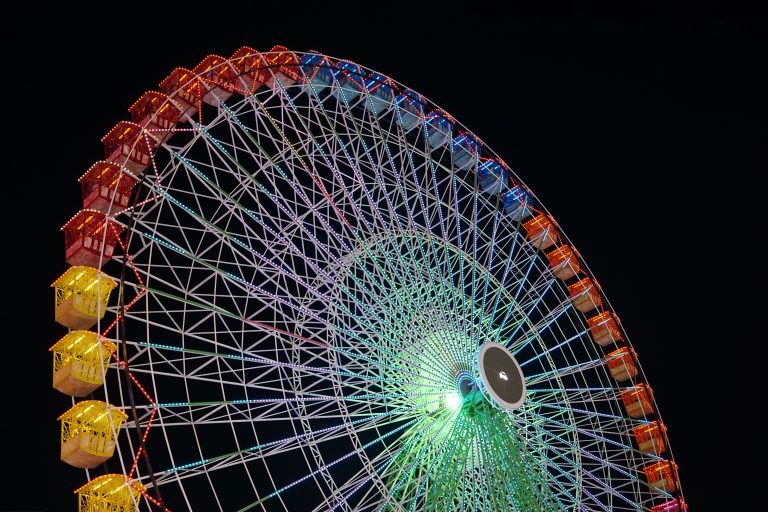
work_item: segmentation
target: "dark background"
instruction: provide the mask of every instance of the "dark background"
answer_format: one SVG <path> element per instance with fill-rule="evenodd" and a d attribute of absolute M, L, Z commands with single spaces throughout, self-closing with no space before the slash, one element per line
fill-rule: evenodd
<path fill-rule="evenodd" d="M 755 415 L 765 406 L 762 379 L 765 335 L 753 330 L 760 311 L 763 229 L 757 222 L 764 203 L 757 181 L 767 170 L 749 155 L 765 138 L 756 115 L 766 91 L 756 71 L 764 65 L 763 37 L 750 13 L 726 10 L 716 3 L 627 12 L 605 7 L 558 12 L 512 11 L 491 7 L 381 4 L 369 10 L 344 2 L 337 8 L 306 8 L 283 1 L 282 8 L 186 10 L 160 13 L 138 3 L 120 13 L 32 12 L 3 19 L 4 154 L 13 156 L 2 168 L 3 278 L 2 382 L 5 393 L 1 420 L 3 479 L 0 510 L 76 510 L 73 489 L 85 482 L 83 472 L 58 461 L 59 426 L 56 417 L 68 407 L 68 399 L 50 388 L 51 346 L 66 331 L 53 322 L 53 293 L 48 285 L 66 269 L 60 228 L 80 207 L 78 178 L 103 152 L 99 141 L 145 90 L 151 89 L 176 66 L 194 67 L 208 52 L 228 56 L 244 44 L 263 51 L 279 43 L 298 51 L 314 49 L 377 69 L 425 95 L 474 131 L 516 171 L 551 211 L 596 275 L 629 333 L 658 400 L 680 470 L 684 493 L 693 510 L 745 510 L 763 491 L 759 467 L 765 428 Z"/>

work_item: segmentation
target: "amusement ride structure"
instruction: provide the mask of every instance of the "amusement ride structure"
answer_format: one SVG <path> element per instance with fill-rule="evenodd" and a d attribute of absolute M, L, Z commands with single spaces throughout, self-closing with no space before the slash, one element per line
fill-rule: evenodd
<path fill-rule="evenodd" d="M 346 60 L 276 46 L 265 53 L 244 46 L 228 58 L 210 55 L 192 69 L 178 68 L 129 107 L 130 120 L 121 121 L 103 137 L 105 155 L 82 176 L 82 208 L 64 226 L 66 271 L 55 281 L 55 320 L 69 330 L 53 347 L 53 387 L 72 397 L 72 408 L 60 413 L 62 461 L 86 471 L 78 492 L 80 511 L 415 510 L 642 510 L 678 512 L 686 509 L 664 424 L 628 336 L 594 276 L 550 213 L 502 159 L 448 113 L 394 79 Z"/>

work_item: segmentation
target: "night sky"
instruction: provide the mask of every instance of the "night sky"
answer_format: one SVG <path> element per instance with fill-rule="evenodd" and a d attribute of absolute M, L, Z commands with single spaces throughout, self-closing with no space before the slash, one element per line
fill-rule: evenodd
<path fill-rule="evenodd" d="M 622 320 L 656 396 L 680 470 L 683 489 L 692 510 L 735 510 L 750 503 L 765 485 L 755 468 L 766 433 L 753 415 L 765 402 L 761 387 L 765 334 L 756 334 L 749 319 L 758 314 L 762 257 L 755 248 L 765 229 L 751 225 L 764 208 L 752 180 L 766 169 L 749 158 L 765 125 L 753 116 L 760 103 L 756 51 L 764 41 L 747 13 L 734 13 L 705 2 L 690 8 L 641 12 L 511 12 L 487 8 L 400 8 L 382 3 L 376 11 L 350 6 L 334 14 L 297 8 L 179 14 L 139 12 L 139 3 L 120 16 L 60 12 L 4 19 L 5 150 L 14 156 L 3 168 L 3 342 L 2 373 L 6 402 L 2 425 L 4 475 L 0 510 L 77 510 L 72 490 L 84 482 L 83 472 L 58 461 L 59 425 L 55 418 L 68 407 L 68 399 L 50 388 L 51 346 L 65 331 L 53 321 L 53 293 L 48 285 L 66 269 L 60 227 L 81 207 L 78 177 L 103 155 L 100 138 L 127 113 L 128 106 L 177 66 L 194 67 L 207 53 L 229 55 L 244 44 L 263 51 L 278 43 L 298 51 L 315 49 L 332 56 L 348 58 L 397 79 L 441 106 L 491 146 L 541 199 L 584 257 Z"/>

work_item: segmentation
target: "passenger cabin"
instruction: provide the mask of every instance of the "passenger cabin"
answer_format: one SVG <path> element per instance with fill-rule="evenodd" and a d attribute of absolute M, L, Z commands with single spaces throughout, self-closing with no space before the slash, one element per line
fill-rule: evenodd
<path fill-rule="evenodd" d="M 147 133 L 160 143 L 170 138 L 182 114 L 181 110 L 164 94 L 153 91 L 146 91 L 128 110 L 131 115 L 132 121 L 145 129 Z"/>
<path fill-rule="evenodd" d="M 432 111 L 426 115 L 426 133 L 428 144 L 432 149 L 436 149 L 444 145 L 450 140 L 453 121 L 449 115 L 442 110 L 438 109 Z"/>
<path fill-rule="evenodd" d="M 677 469 L 676 464 L 672 461 L 665 460 L 649 465 L 643 468 L 645 474 L 649 485 L 657 489 L 668 492 L 674 492 L 677 488 Z"/>
<path fill-rule="evenodd" d="M 394 103 L 396 88 L 389 78 L 376 72 L 372 72 L 365 81 L 365 88 L 369 94 L 365 103 L 365 108 L 378 117 L 380 117 L 390 110 Z"/>
<path fill-rule="evenodd" d="M 150 165 L 153 142 L 151 143 L 149 138 L 145 137 L 143 129 L 139 125 L 125 121 L 121 121 L 102 138 L 105 150 L 105 159 L 123 167 L 135 174 L 140 174 Z"/>
<path fill-rule="evenodd" d="M 196 76 L 192 71 L 185 68 L 175 68 L 159 85 L 161 91 L 172 99 L 183 113 L 191 118 L 199 109 L 202 99 L 202 94 L 203 90 Z"/>
<path fill-rule="evenodd" d="M 310 86 L 314 91 L 319 92 L 333 85 L 334 79 L 332 65 L 326 57 L 316 52 L 310 52 L 303 55 L 300 64 L 300 69 L 303 75 L 302 80 L 306 86 Z"/>
<path fill-rule="evenodd" d="M 409 89 L 405 89 L 402 93 L 398 95 L 395 101 L 400 122 L 405 132 L 408 132 L 423 122 L 424 118 L 424 109 L 425 101 L 422 96 Z"/>
<path fill-rule="evenodd" d="M 575 253 L 571 247 L 567 245 L 563 245 L 546 254 L 549 263 L 549 267 L 555 277 L 563 281 L 565 281 L 575 276 L 580 270 L 580 265 Z"/>
<path fill-rule="evenodd" d="M 623 382 L 635 378 L 638 374 L 638 369 L 636 363 L 636 358 L 633 350 L 627 347 L 622 347 L 611 352 L 605 357 L 605 361 L 611 375 L 617 382 Z"/>
<path fill-rule="evenodd" d="M 633 428 L 632 432 L 636 440 L 639 450 L 644 453 L 659 455 L 664 452 L 666 448 L 664 440 L 666 428 L 660 421 L 657 420 L 650 423 Z"/>
<path fill-rule="evenodd" d="M 278 91 L 281 87 L 277 84 L 276 80 L 278 80 L 282 87 L 288 87 L 294 84 L 298 81 L 300 74 L 300 63 L 298 58 L 294 53 L 284 46 L 276 45 L 263 55 L 271 72 L 267 76 L 266 86 Z"/>
<path fill-rule="evenodd" d="M 234 91 L 233 85 L 226 79 L 233 75 L 234 71 L 230 66 L 229 62 L 226 58 L 216 55 L 208 55 L 191 71 L 195 74 L 202 90 L 202 101 L 210 105 L 215 106 L 231 97 Z"/>
<path fill-rule="evenodd" d="M 332 91 L 331 95 L 335 97 L 340 101 L 345 101 L 348 105 L 352 105 L 364 89 L 364 78 L 360 69 L 357 65 L 347 61 L 337 61 L 332 71 L 337 83 L 337 87 Z"/>
<path fill-rule="evenodd" d="M 104 315 L 111 291 L 117 286 L 116 282 L 102 273 L 96 268 L 84 266 L 72 266 L 51 285 L 55 290 L 55 320 L 62 325 L 74 330 L 83 330 L 88 329 L 97 323 Z"/>
<path fill-rule="evenodd" d="M 508 174 L 503 165 L 495 160 L 485 160 L 476 167 L 477 179 L 477 185 L 479 190 L 488 194 L 497 195 L 507 186 Z"/>
<path fill-rule="evenodd" d="M 642 383 L 638 383 L 635 387 L 629 388 L 621 392 L 621 399 L 629 416 L 636 419 L 643 418 L 654 413 L 654 409 L 652 403 L 652 391 L 650 387 Z"/>
<path fill-rule="evenodd" d="M 530 216 L 532 213 L 530 209 L 530 199 L 528 194 L 521 186 L 515 185 L 510 189 L 502 193 L 501 196 L 504 214 L 508 216 L 515 221 L 520 221 Z"/>
<path fill-rule="evenodd" d="M 234 75 L 227 79 L 228 83 L 236 90 L 251 94 L 258 90 L 267 82 L 269 73 L 266 63 L 262 56 L 255 50 L 247 46 L 243 46 L 234 53 L 229 59 L 231 67 L 234 71 Z"/>
<path fill-rule="evenodd" d="M 523 225 L 526 230 L 526 234 L 527 238 L 532 245 L 541 250 L 549 248 L 558 241 L 558 235 L 554 225 L 545 214 L 540 214 L 535 217 L 525 222 Z"/>
<path fill-rule="evenodd" d="M 687 507 L 686 503 L 682 500 L 674 499 L 655 506 L 651 507 L 651 512 L 687 512 Z"/>
<path fill-rule="evenodd" d="M 602 304 L 601 297 L 597 286 L 591 278 L 586 277 L 568 286 L 569 293 L 571 302 L 576 309 L 583 313 L 587 313 L 601 306 Z"/>
<path fill-rule="evenodd" d="M 89 469 L 96 467 L 106 461 L 113 455 L 121 424 L 127 419 L 127 415 L 122 411 L 98 400 L 89 400 L 79 402 L 59 417 L 61 424 L 61 460 L 75 467 Z"/>
<path fill-rule="evenodd" d="M 65 236 L 65 259 L 68 264 L 95 267 L 100 267 L 111 259 L 120 234 L 124 228 L 120 225 L 109 221 L 104 213 L 95 210 L 85 209 L 79 212 L 61 228 Z"/>
<path fill-rule="evenodd" d="M 107 371 L 111 355 L 116 351 L 116 345 L 110 341 L 103 339 L 99 340 L 98 334 L 92 331 L 72 330 L 49 349 L 53 354 L 53 388 L 67 395 L 77 397 L 85 397 L 94 391 L 103 384 L 103 377 Z"/>
<path fill-rule="evenodd" d="M 472 134 L 468 132 L 461 132 L 458 136 L 454 138 L 452 142 L 453 160 L 454 167 L 465 170 L 475 165 L 479 156 L 480 146 L 479 140 Z"/>
<path fill-rule="evenodd" d="M 590 333 L 594 342 L 602 346 L 606 346 L 612 343 L 623 339 L 618 326 L 618 317 L 610 311 L 606 311 L 587 319 Z"/>
<path fill-rule="evenodd" d="M 124 474 L 107 474 L 95 478 L 75 491 L 78 496 L 79 512 L 138 512 L 141 498 L 146 491 L 145 487 L 140 482 L 129 482 Z"/>
<path fill-rule="evenodd" d="M 129 206 L 132 191 L 137 182 L 135 178 L 126 173 L 122 173 L 120 165 L 107 161 L 97 161 L 79 180 L 82 187 L 83 209 L 88 209 L 115 214 L 120 212 Z"/>

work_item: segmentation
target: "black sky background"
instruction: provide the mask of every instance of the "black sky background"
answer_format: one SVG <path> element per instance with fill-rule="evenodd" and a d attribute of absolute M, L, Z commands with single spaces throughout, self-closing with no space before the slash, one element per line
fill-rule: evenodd
<path fill-rule="evenodd" d="M 121 15 L 91 10 L 87 15 L 65 10 L 8 17 L 2 21 L 4 56 L 4 153 L 13 156 L 3 167 L 3 314 L 2 373 L 5 405 L 1 419 L 3 479 L 0 510 L 76 510 L 73 489 L 85 482 L 83 472 L 58 461 L 59 426 L 56 417 L 68 407 L 68 399 L 50 388 L 51 357 L 47 350 L 66 330 L 54 323 L 52 281 L 66 269 L 60 228 L 80 207 L 79 175 L 103 155 L 100 139 L 118 120 L 127 118 L 127 107 L 177 66 L 194 67 L 208 52 L 228 56 L 244 44 L 265 51 L 275 44 L 347 58 L 390 76 L 428 97 L 466 125 L 501 155 L 550 210 L 589 264 L 627 329 L 658 400 L 680 470 L 684 493 L 693 510 L 746 510 L 764 491 L 758 463 L 766 435 L 755 414 L 766 405 L 762 382 L 765 334 L 758 334 L 750 320 L 760 315 L 762 257 L 755 244 L 763 238 L 761 192 L 754 181 L 767 170 L 749 156 L 764 138 L 764 122 L 755 115 L 766 91 L 757 74 L 764 61 L 764 35 L 748 12 L 725 11 L 718 3 L 632 12 L 593 8 L 552 13 L 491 7 L 381 4 L 369 9 L 351 3 L 308 9 L 284 1 L 280 6 L 157 13 L 136 4 Z"/>

